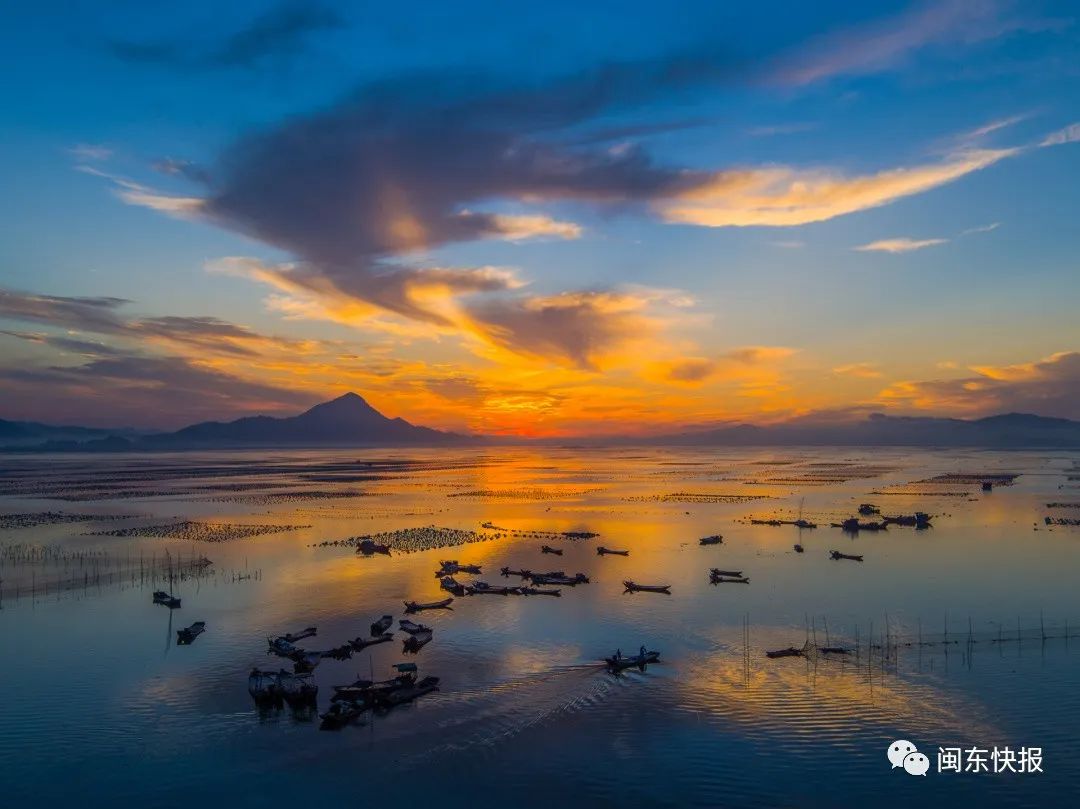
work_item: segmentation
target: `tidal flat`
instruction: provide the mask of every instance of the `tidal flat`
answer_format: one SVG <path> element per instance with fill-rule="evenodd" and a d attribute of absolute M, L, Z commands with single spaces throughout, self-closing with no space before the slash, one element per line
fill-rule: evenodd
<path fill-rule="evenodd" d="M 11 806 L 254 805 L 307 800 L 378 806 L 393 800 L 466 806 L 482 800 L 511 800 L 514 805 L 823 806 L 869 802 L 879 806 L 1052 805 L 1077 781 L 1080 659 L 1080 528 L 1068 521 L 1080 504 L 1080 453 L 864 449 L 487 448 L 472 450 L 258 451 L 4 457 L 0 467 L 0 613 L 6 698 L 0 706 L 0 748 Z M 248 693 L 248 672 L 294 665 L 268 653 L 267 639 L 315 626 L 318 634 L 296 644 L 308 650 L 340 649 L 382 615 L 393 615 L 394 640 L 318 660 L 310 679 L 319 689 L 313 710 L 257 706 Z M 465 595 L 413 619 L 432 629 L 432 641 L 405 655 L 404 602 L 438 602 L 447 596 L 436 573 L 445 559 L 482 568 L 457 582 L 515 588 L 524 583 L 501 569 L 586 575 L 588 582 L 562 587 L 558 598 Z M 402 660 L 439 679 L 439 690 L 393 710 L 371 711 L 337 733 L 318 731 L 336 685 L 389 678 Z M 1042 773 L 936 772 L 938 748 L 1041 748 Z M 885 751 L 894 738 L 910 740 L 932 760 L 926 779 L 891 770 Z M 601 659 L 644 647 L 662 652 L 659 662 L 613 676 Z M 833 527 L 852 517 L 867 521 L 927 513 L 930 528 L 895 524 L 873 531 Z M 670 586 L 670 594 L 626 591 L 625 582 Z M 712 582 L 711 569 L 742 574 L 747 583 Z M 206 631 L 178 646 L 177 632 L 202 621 Z M 152 603 L 158 589 L 182 600 L 177 610 Z M 366 537 L 390 553 L 359 553 Z M 788 648 L 804 653 L 771 659 L 766 652 Z"/>

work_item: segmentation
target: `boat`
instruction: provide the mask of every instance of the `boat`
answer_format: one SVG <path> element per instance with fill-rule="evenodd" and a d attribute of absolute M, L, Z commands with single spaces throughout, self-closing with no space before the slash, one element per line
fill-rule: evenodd
<path fill-rule="evenodd" d="M 757 519 L 751 518 L 750 523 L 756 525 L 780 526 L 784 524 L 781 520 L 775 518 L 765 519 Z"/>
<path fill-rule="evenodd" d="M 181 605 L 181 599 L 163 591 L 155 591 L 152 598 L 153 603 L 163 605 L 173 609 L 179 608 Z"/>
<path fill-rule="evenodd" d="M 908 515 L 884 516 L 882 519 L 886 525 L 893 524 L 906 527 L 914 527 L 918 529 L 923 529 L 931 527 L 931 516 L 924 512 L 917 512 L 914 514 Z"/>
<path fill-rule="evenodd" d="M 560 573 L 558 574 L 533 574 L 530 579 L 534 585 L 544 584 L 545 585 L 572 586 L 582 583 L 589 583 L 590 579 L 583 574 L 579 573 L 572 577 Z"/>
<path fill-rule="evenodd" d="M 722 544 L 723 536 L 718 534 L 705 537 L 699 538 L 699 545 L 704 546 Z"/>
<path fill-rule="evenodd" d="M 359 542 L 357 546 L 357 552 L 368 557 L 377 553 L 390 556 L 391 550 L 388 545 L 377 543 L 368 537 Z"/>
<path fill-rule="evenodd" d="M 433 631 L 430 629 L 425 629 L 412 635 L 403 642 L 403 653 L 409 653 L 416 654 L 428 643 L 433 639 Z"/>
<path fill-rule="evenodd" d="M 850 560 L 862 562 L 864 557 L 860 555 L 847 554 L 834 550 L 830 552 L 830 558 L 834 560 Z"/>
<path fill-rule="evenodd" d="M 380 636 L 389 630 L 393 623 L 393 619 L 392 615 L 383 615 L 382 617 L 370 625 L 370 633 L 372 637 Z"/>
<path fill-rule="evenodd" d="M 438 690 L 440 678 L 428 676 L 411 686 L 393 690 L 377 697 L 377 703 L 380 707 L 389 708 L 409 702 L 425 694 Z"/>
<path fill-rule="evenodd" d="M 312 651 L 298 650 L 295 654 L 289 657 L 294 661 L 294 672 L 299 673 L 307 673 L 311 672 L 318 666 L 322 659 L 324 653 L 317 651 Z"/>
<path fill-rule="evenodd" d="M 711 576 L 717 577 L 719 576 L 742 577 L 743 571 L 723 570 L 717 568 L 713 568 L 709 570 Z"/>
<path fill-rule="evenodd" d="M 356 702 L 370 706 L 375 703 L 377 695 L 401 688 L 408 687 L 415 683 L 416 678 L 415 673 L 405 672 L 389 680 L 378 682 L 360 679 L 350 685 L 344 686 L 333 686 L 335 693 L 331 698 L 331 702 Z"/>
<path fill-rule="evenodd" d="M 657 662 L 660 656 L 659 651 L 648 651 L 643 648 L 641 652 L 637 655 L 626 657 L 619 652 L 612 656 L 605 658 L 605 662 L 612 671 L 617 672 L 631 668 L 638 668 L 643 671 L 647 664 Z"/>
<path fill-rule="evenodd" d="M 534 587 L 522 587 L 517 590 L 522 595 L 536 595 L 559 596 L 561 595 L 561 590 L 552 588 L 550 589 L 545 589 Z"/>
<path fill-rule="evenodd" d="M 452 609 L 450 606 L 454 600 L 451 596 L 440 601 L 423 603 L 412 601 L 408 601 L 404 602 L 406 613 L 413 613 L 427 610 L 448 609 Z"/>
<path fill-rule="evenodd" d="M 794 548 L 795 552 L 799 553 L 803 553 L 805 549 L 804 548 L 801 544 L 795 543 Z"/>
<path fill-rule="evenodd" d="M 546 545 L 543 545 L 541 548 L 542 553 L 546 554 L 563 555 L 563 550 Z"/>
<path fill-rule="evenodd" d="M 710 582 L 715 585 L 722 583 L 741 583 L 748 584 L 750 581 L 748 577 L 736 577 L 710 576 Z"/>
<path fill-rule="evenodd" d="M 336 660 L 344 660 L 351 659 L 354 650 L 351 643 L 348 642 L 337 647 L 320 652 L 320 656 Z"/>
<path fill-rule="evenodd" d="M 862 503 L 858 509 L 858 513 L 863 516 L 871 516 L 880 514 L 880 508 L 874 504 L 868 503 Z"/>
<path fill-rule="evenodd" d="M 295 633 L 287 633 L 278 637 L 288 643 L 293 644 L 300 640 L 317 635 L 317 627 L 308 627 Z"/>
<path fill-rule="evenodd" d="M 860 531 L 879 531 L 887 529 L 887 523 L 883 521 L 879 522 L 862 522 L 855 518 L 848 518 L 837 524 L 833 523 L 834 527 L 840 527 L 846 532 L 856 533 Z"/>
<path fill-rule="evenodd" d="M 177 645 L 190 645 L 201 634 L 205 631 L 206 625 L 204 621 L 198 621 L 185 628 L 177 631 Z"/>
<path fill-rule="evenodd" d="M 278 674 L 278 684 L 283 698 L 292 708 L 314 705 L 317 699 L 318 687 L 311 679 L 311 673 L 292 673 L 283 671 Z"/>
<path fill-rule="evenodd" d="M 629 580 L 623 582 L 626 592 L 636 593 L 637 592 L 649 592 L 670 594 L 670 585 L 641 585 Z"/>
<path fill-rule="evenodd" d="M 613 555 L 628 556 L 630 551 L 626 550 L 616 550 L 608 549 L 604 547 L 597 547 L 597 554 L 602 556 L 605 555 Z"/>
<path fill-rule="evenodd" d="M 993 488 L 993 481 L 986 480 L 988 481 L 982 481 L 981 486 L 982 491 L 987 492 L 992 492 Z"/>
<path fill-rule="evenodd" d="M 267 638 L 269 647 L 268 654 L 274 654 L 283 657 L 289 657 L 301 651 L 294 645 L 283 637 L 279 637 L 271 639 Z"/>
<path fill-rule="evenodd" d="M 789 523 L 801 529 L 814 529 L 818 527 L 816 523 L 801 518 L 791 522 Z"/>
<path fill-rule="evenodd" d="M 801 648 L 789 647 L 788 648 L 766 652 L 767 657 L 772 658 L 795 657 L 800 657 L 805 656 L 805 650 Z"/>
<path fill-rule="evenodd" d="M 367 710 L 367 706 L 353 702 L 340 701 L 332 703 L 327 712 L 320 715 L 321 722 L 319 730 L 339 730 L 350 724 L 357 723 L 361 715 Z"/>
<path fill-rule="evenodd" d="M 408 619 L 401 619 L 399 622 L 399 628 L 410 635 L 425 631 L 429 631 L 431 629 L 421 624 L 418 624 Z"/>
<path fill-rule="evenodd" d="M 393 633 L 388 632 L 373 636 L 367 638 L 358 637 L 350 642 L 350 645 L 354 651 L 361 651 L 370 646 L 387 642 L 393 640 Z"/>
<path fill-rule="evenodd" d="M 532 574 L 531 570 L 523 569 L 512 569 L 508 567 L 503 567 L 500 572 L 502 576 L 507 577 L 512 576 L 518 576 L 522 578 L 530 578 Z"/>
<path fill-rule="evenodd" d="M 456 581 L 453 577 L 448 575 L 443 577 L 440 583 L 440 587 L 444 590 L 458 596 L 465 595 L 465 587 Z"/>
<path fill-rule="evenodd" d="M 481 566 L 477 565 L 463 565 L 458 563 L 457 560 L 445 560 L 440 562 L 440 570 L 436 572 L 436 577 L 440 577 L 460 573 L 481 574 Z"/>
<path fill-rule="evenodd" d="M 500 595 L 506 596 L 519 593 L 518 588 L 514 587 L 498 586 L 494 586 L 484 582 L 476 582 L 466 588 L 466 592 L 471 595 L 483 594 Z"/>
<path fill-rule="evenodd" d="M 258 670 L 258 668 L 253 668 L 249 675 L 248 687 L 249 693 L 256 703 L 266 705 L 280 703 L 283 695 L 279 685 L 279 672 Z"/>

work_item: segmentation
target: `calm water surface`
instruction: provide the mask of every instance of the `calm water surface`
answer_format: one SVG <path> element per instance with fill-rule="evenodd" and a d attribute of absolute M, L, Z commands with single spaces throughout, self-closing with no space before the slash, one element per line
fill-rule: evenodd
<path fill-rule="evenodd" d="M 0 533 L 0 635 L 3 651 L 0 750 L 9 805 L 261 806 L 298 801 L 381 805 L 390 800 L 455 807 L 502 799 L 518 806 L 603 804 L 620 798 L 634 805 L 829 806 L 936 806 L 976 800 L 987 806 L 1063 805 L 1079 777 L 1080 527 L 1046 527 L 1044 517 L 1080 518 L 1077 454 L 837 450 L 489 449 L 481 451 L 385 451 L 192 453 L 139 456 L 0 458 L 0 515 L 59 512 L 93 519 L 75 522 L 7 521 Z M 434 571 L 446 557 L 484 566 L 483 580 L 501 584 L 500 566 L 587 572 L 593 580 L 558 597 L 467 597 L 419 619 L 435 628 L 435 639 L 415 658 L 423 673 L 442 677 L 442 691 L 338 733 L 318 732 L 318 718 L 255 709 L 247 693 L 247 671 L 288 662 L 266 656 L 266 637 L 316 624 L 319 634 L 301 645 L 322 650 L 367 633 L 368 623 L 386 612 L 402 618 L 402 600 L 442 598 Z M 483 531 L 490 540 L 364 559 L 348 547 L 317 544 L 363 534 L 431 526 Z M 1043 774 L 936 773 L 937 747 L 1042 747 Z M 184 523 L 291 526 L 283 531 L 213 543 L 145 536 L 94 536 L 96 532 Z M 388 672 L 403 652 L 398 640 L 316 668 L 322 711 L 334 685 Z M 850 535 L 829 526 L 869 500 L 890 513 L 931 512 L 934 528 Z M 167 550 L 174 561 L 205 554 L 214 572 L 173 585 L 184 606 L 176 612 L 151 604 L 152 576 Z M 596 664 L 603 655 L 643 645 L 661 650 L 663 663 L 616 679 Z M 890 770 L 884 750 L 896 738 L 910 739 L 932 759 L 925 779 Z M 857 649 L 851 656 L 767 659 L 765 650 L 802 645 L 808 639 Z M 954 473 L 1020 475 L 986 494 L 970 479 L 918 482 Z M 749 524 L 750 517 L 801 516 L 819 523 L 817 530 Z M 751 584 L 709 585 L 710 566 L 744 571 Z M 623 594 L 626 579 L 672 585 L 672 595 Z M 200 619 L 208 628 L 191 646 L 177 647 L 175 631 Z M 526 535 L 533 532 L 597 532 L 585 540 Z M 831 561 L 831 549 L 864 555 L 865 562 Z M 597 557 L 596 546 L 630 550 L 630 557 Z M 700 547 L 698 537 L 723 533 L 722 546 Z M 540 544 L 559 546 L 564 556 L 541 555 Z"/>

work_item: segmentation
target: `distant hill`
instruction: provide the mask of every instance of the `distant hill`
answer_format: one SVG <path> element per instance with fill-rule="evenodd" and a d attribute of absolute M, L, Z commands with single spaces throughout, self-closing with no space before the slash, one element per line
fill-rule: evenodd
<path fill-rule="evenodd" d="M 462 444 L 477 440 L 472 437 L 414 425 L 401 418 L 388 418 L 372 407 L 357 393 L 348 393 L 333 400 L 317 405 L 297 416 L 281 418 L 262 416 L 247 417 L 228 422 L 205 422 L 192 425 L 176 432 L 146 437 L 142 443 L 148 446 L 164 448 L 190 447 L 285 446 L 430 445 Z"/>
<path fill-rule="evenodd" d="M 971 420 L 929 417 L 901 417 L 873 414 L 864 420 L 831 423 L 800 419 L 769 426 L 731 424 L 716 428 L 653 437 L 646 443 L 676 445 L 761 446 L 935 446 L 1003 448 L 1044 447 L 1053 448 L 1080 447 L 1080 422 L 1027 414 L 1012 413 Z"/>
<path fill-rule="evenodd" d="M 251 416 L 227 422 L 201 422 L 171 433 L 140 435 L 134 431 L 55 426 L 0 420 L 0 451 L 17 452 L 81 451 L 95 452 L 256 447 L 448 446 L 485 443 L 496 439 L 440 431 L 412 424 L 401 418 L 387 418 L 354 393 L 349 393 L 292 417 Z M 579 446 L 644 444 L 683 446 L 881 446 L 1020 448 L 1080 448 L 1080 421 L 1013 413 L 972 420 L 929 417 L 898 417 L 875 413 L 859 421 L 830 422 L 811 417 L 765 426 L 735 423 L 643 438 L 636 436 L 575 439 Z M 508 443 L 566 444 L 566 439 L 549 440 L 501 439 Z"/>

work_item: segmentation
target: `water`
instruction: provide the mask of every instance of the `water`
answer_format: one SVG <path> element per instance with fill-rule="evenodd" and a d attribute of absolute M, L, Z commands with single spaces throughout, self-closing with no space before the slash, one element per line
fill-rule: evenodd
<path fill-rule="evenodd" d="M 1076 454 L 835 450 L 490 449 L 480 450 L 190 453 L 135 456 L 5 457 L 0 465 L 0 514 L 62 512 L 94 520 L 5 527 L 0 534 L 0 631 L 3 647 L 0 753 L 11 805 L 198 805 L 265 806 L 269 801 L 436 802 L 447 807 L 501 799 L 517 805 L 594 805 L 620 799 L 639 805 L 944 805 L 967 799 L 993 807 L 1059 804 L 1080 772 L 1073 729 L 1080 718 L 1080 602 L 1073 579 L 1080 559 L 1080 527 L 1046 527 L 1044 516 L 1075 518 L 1080 510 L 1046 505 L 1080 502 Z M 441 599 L 434 571 L 446 557 L 484 566 L 483 580 L 501 584 L 500 566 L 586 572 L 593 580 L 553 597 L 477 596 L 456 599 L 453 611 L 421 614 L 436 636 L 415 658 L 423 673 L 442 677 L 441 691 L 339 733 L 318 732 L 318 718 L 255 709 L 246 691 L 249 668 L 289 662 L 266 656 L 266 637 L 317 624 L 318 635 L 300 645 L 323 650 L 368 632 L 368 623 L 388 611 L 401 618 L 401 601 Z M 427 525 L 481 531 L 500 537 L 453 547 L 367 558 L 324 541 Z M 936 773 L 937 747 L 1042 747 L 1042 774 Z M 397 640 L 316 668 L 322 711 L 334 685 L 388 674 L 403 653 Z M 308 526 L 221 542 L 85 534 L 181 523 Z M 900 528 L 852 537 L 828 525 L 869 500 L 889 512 L 928 511 L 936 516 L 929 531 Z M 183 608 L 173 611 L 150 603 L 166 548 L 174 573 L 193 557 L 209 556 L 213 571 L 173 583 Z M 596 663 L 617 647 L 630 654 L 641 644 L 662 650 L 662 663 L 615 678 Z M 925 779 L 890 770 L 884 750 L 896 738 L 910 739 L 932 759 Z M 858 655 L 768 659 L 764 650 L 803 645 L 807 638 L 851 647 Z M 1021 474 L 1014 483 L 984 494 L 975 482 L 911 483 L 956 472 Z M 802 517 L 821 524 L 814 530 L 749 524 L 749 517 Z M 710 566 L 744 571 L 751 584 L 709 585 Z M 672 595 L 623 594 L 626 579 L 672 585 Z M 177 647 L 175 631 L 199 619 L 208 629 L 191 646 Z M 599 532 L 598 538 L 574 540 L 531 532 Z M 865 562 L 831 561 L 831 549 L 864 555 Z M 630 557 L 597 557 L 596 546 L 630 550 Z M 698 537 L 722 532 L 723 545 L 701 548 Z M 541 543 L 564 548 L 564 556 L 540 555 Z"/>

